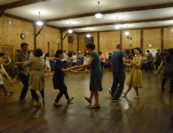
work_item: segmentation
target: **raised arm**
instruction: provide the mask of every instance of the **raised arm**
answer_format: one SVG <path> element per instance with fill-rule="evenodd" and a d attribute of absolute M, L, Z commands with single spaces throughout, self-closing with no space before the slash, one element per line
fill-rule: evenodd
<path fill-rule="evenodd" d="M 156 72 L 157 73 L 159 73 L 163 67 L 164 63 L 164 61 L 162 61 L 159 67 Z"/>

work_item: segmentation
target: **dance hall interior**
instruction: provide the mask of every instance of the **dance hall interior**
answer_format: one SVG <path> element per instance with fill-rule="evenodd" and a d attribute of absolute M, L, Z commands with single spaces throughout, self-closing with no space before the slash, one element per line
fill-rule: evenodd
<path fill-rule="evenodd" d="M 173 133 L 173 0 L 0 0 L 0 133 Z"/>

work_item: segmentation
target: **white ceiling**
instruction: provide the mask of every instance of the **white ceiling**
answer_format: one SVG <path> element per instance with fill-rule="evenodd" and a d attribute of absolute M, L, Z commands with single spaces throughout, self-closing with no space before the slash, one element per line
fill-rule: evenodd
<path fill-rule="evenodd" d="M 38 12 L 41 11 L 42 20 L 43 19 L 47 19 L 51 18 L 62 17 L 71 15 L 87 13 L 92 12 L 97 12 L 97 0 L 51 0 L 43 2 L 42 2 L 25 6 L 13 9 L 7 10 L 7 14 L 8 13 L 22 17 L 26 17 L 29 19 L 36 20 L 38 15 Z M 173 0 L 99 0 L 101 1 L 100 10 L 105 10 L 119 8 L 134 6 L 138 6 L 156 4 L 161 3 L 172 2 Z"/>
<path fill-rule="evenodd" d="M 173 25 L 173 20 L 168 20 L 170 21 L 166 21 L 150 22 L 137 23 L 129 24 L 125 24 L 121 25 L 121 29 L 124 30 L 139 28 L 143 28 L 148 27 L 146 28 L 151 27 L 155 27 L 164 26 Z M 73 29 L 77 32 L 87 32 L 102 31 L 107 31 L 112 30 L 110 31 L 114 30 L 116 31 L 115 27 L 114 29 L 115 25 L 111 25 L 109 26 L 93 27 L 87 28 Z"/>
<path fill-rule="evenodd" d="M 92 23 L 92 24 L 105 23 L 113 22 L 119 22 L 135 20 L 149 19 L 158 18 L 169 17 L 173 17 L 173 8 L 165 8 L 161 9 L 150 10 L 140 11 L 131 12 L 121 13 L 117 13 L 105 15 L 104 16 L 102 19 L 96 19 L 94 16 L 81 18 L 76 19 L 62 20 L 64 21 L 50 22 L 49 24 L 60 27 L 78 26 L 83 25 L 88 25 Z M 117 21 L 117 17 L 118 17 L 118 21 Z"/>
<path fill-rule="evenodd" d="M 47 0 L 49 1 L 37 3 L 21 7 L 6 10 L 6 13 L 33 20 L 35 21 L 38 20 L 38 13 L 40 10 L 41 14 L 41 19 L 46 20 L 44 19 L 48 19 L 62 17 L 73 15 L 84 14 L 84 13 L 97 12 L 97 0 Z M 67 20 L 52 22 L 48 24 L 59 27 L 67 27 L 96 24 L 103 23 L 116 22 L 116 17 L 119 17 L 120 21 L 126 21 L 135 20 L 148 19 L 157 18 L 172 17 L 173 15 L 173 7 L 171 8 L 165 8 L 152 10 L 138 11 L 132 12 L 116 13 L 112 14 L 104 15 L 102 19 L 97 19 L 93 16 Z M 112 9 L 117 9 L 126 7 L 139 6 L 158 4 L 170 2 L 173 2 L 173 0 L 101 0 L 100 11 Z M 164 25 L 168 25 L 166 21 L 164 22 L 154 22 L 154 25 L 153 24 L 153 23 L 133 24 L 134 29 L 135 28 L 140 26 L 145 27 L 153 27 L 149 24 L 155 26 L 160 24 L 160 26 Z M 108 27 L 111 31 L 113 26 L 107 26 L 103 27 L 96 27 L 95 29 L 100 30 L 106 29 L 106 31 Z M 0 0 L 0 4 L 3 2 L 15 1 L 13 0 Z M 81 31 L 79 30 L 81 29 L 77 30 L 75 31 Z"/>

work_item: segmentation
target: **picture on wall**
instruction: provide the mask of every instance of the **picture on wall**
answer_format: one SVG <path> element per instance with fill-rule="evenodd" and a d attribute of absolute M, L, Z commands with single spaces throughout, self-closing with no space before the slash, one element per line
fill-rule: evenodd
<path fill-rule="evenodd" d="M 94 37 L 88 37 L 90 38 L 85 37 L 85 42 L 83 43 L 87 44 L 90 43 L 94 43 Z"/>

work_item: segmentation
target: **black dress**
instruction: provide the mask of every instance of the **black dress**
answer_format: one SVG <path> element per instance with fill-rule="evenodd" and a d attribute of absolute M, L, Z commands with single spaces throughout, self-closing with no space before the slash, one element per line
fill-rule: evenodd
<path fill-rule="evenodd" d="M 53 78 L 53 81 L 54 89 L 65 89 L 66 87 L 65 83 L 64 82 L 65 73 L 61 71 L 61 68 L 65 68 L 65 63 L 63 61 L 59 60 L 57 60 L 55 64 L 55 70 Z"/>

